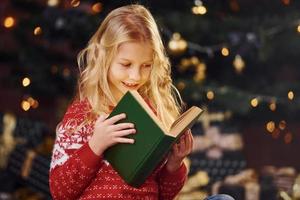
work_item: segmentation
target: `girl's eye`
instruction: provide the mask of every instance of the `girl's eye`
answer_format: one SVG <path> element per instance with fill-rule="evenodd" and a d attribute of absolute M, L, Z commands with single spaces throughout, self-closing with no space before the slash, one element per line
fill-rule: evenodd
<path fill-rule="evenodd" d="M 144 64 L 143 67 L 148 68 L 152 67 L 152 64 Z"/>
<path fill-rule="evenodd" d="M 129 63 L 119 63 L 124 67 L 128 67 L 132 64 Z"/>

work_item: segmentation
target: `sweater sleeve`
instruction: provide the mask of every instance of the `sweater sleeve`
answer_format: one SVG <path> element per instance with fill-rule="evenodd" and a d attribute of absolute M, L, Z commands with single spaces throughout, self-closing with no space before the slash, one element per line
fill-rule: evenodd
<path fill-rule="evenodd" d="M 185 182 L 187 178 L 187 169 L 184 163 L 183 163 L 178 170 L 174 172 L 170 172 L 166 169 L 166 165 L 164 165 L 164 166 L 158 174 L 159 190 L 159 199 L 162 200 L 171 200 L 175 198 L 175 197 L 180 191 L 184 185 Z"/>
<path fill-rule="evenodd" d="M 97 172 L 101 165 L 101 157 L 94 154 L 87 143 L 73 153 L 71 155 L 65 163 L 60 166 L 55 167 L 53 170 L 50 170 L 49 179 L 50 190 L 54 200 L 66 200 L 77 199 L 81 193 L 85 190 L 95 176 Z"/>
<path fill-rule="evenodd" d="M 87 105 L 81 102 L 74 102 L 69 108 L 62 121 L 58 126 L 56 132 L 56 139 L 53 151 L 49 176 L 49 184 L 51 193 L 54 200 L 66 200 L 77 199 L 80 195 L 88 186 L 95 176 L 102 164 L 102 157 L 95 154 L 88 145 L 88 140 L 93 130 L 93 125 L 82 125 L 87 117 Z"/>

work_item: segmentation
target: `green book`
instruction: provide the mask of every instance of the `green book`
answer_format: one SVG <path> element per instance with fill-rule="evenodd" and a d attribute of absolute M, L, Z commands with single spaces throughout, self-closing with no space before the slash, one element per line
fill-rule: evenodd
<path fill-rule="evenodd" d="M 126 93 L 113 110 L 109 116 L 109 118 L 121 113 L 126 113 L 126 119 L 120 121 L 117 123 L 128 122 L 135 124 L 136 133 L 128 136 L 128 138 L 132 138 L 135 140 L 134 144 L 127 144 L 119 143 L 107 149 L 104 153 L 105 158 L 124 180 L 128 184 L 135 187 L 139 187 L 165 157 L 170 150 L 173 144 L 179 139 L 181 135 L 195 123 L 199 117 L 202 111 L 199 107 L 193 106 L 181 115 L 179 117 L 173 124 L 170 130 L 166 130 L 158 118 L 137 91 L 130 90 Z"/>

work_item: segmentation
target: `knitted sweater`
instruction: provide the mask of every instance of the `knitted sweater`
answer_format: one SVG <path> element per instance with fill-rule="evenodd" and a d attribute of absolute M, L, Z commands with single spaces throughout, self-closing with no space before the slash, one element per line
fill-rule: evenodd
<path fill-rule="evenodd" d="M 183 186 L 187 176 L 187 170 L 184 164 L 175 172 L 168 172 L 164 164 L 157 167 L 154 171 L 139 188 L 132 187 L 126 184 L 118 174 L 102 156 L 97 156 L 91 149 L 87 143 L 90 138 L 93 131 L 95 121 L 87 123 L 83 123 L 89 114 L 91 107 L 87 100 L 82 101 L 74 101 L 69 107 L 62 121 L 58 125 L 56 130 L 57 134 L 52 157 L 50 169 L 49 180 L 50 190 L 54 200 L 72 200 L 77 199 L 84 200 L 99 199 L 112 200 L 117 199 L 136 200 L 140 199 L 147 200 L 171 200 L 176 196 Z M 77 126 L 81 124 L 85 124 L 82 126 Z"/>

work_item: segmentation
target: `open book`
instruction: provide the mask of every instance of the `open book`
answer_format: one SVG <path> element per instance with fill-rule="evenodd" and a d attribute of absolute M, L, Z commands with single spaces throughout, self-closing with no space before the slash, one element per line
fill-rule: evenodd
<path fill-rule="evenodd" d="M 137 91 L 128 91 L 122 98 L 109 116 L 109 118 L 120 113 L 126 113 L 126 119 L 119 121 L 119 123 L 124 122 L 130 122 L 135 125 L 136 133 L 127 137 L 135 139 L 135 144 L 117 144 L 107 149 L 104 153 L 105 158 L 125 181 L 130 185 L 135 187 L 139 187 L 161 162 L 165 157 L 173 145 L 187 129 L 189 129 L 197 120 L 202 112 L 200 108 L 193 106 L 181 115 L 174 122 L 169 131 L 165 128 L 158 118 Z"/>

